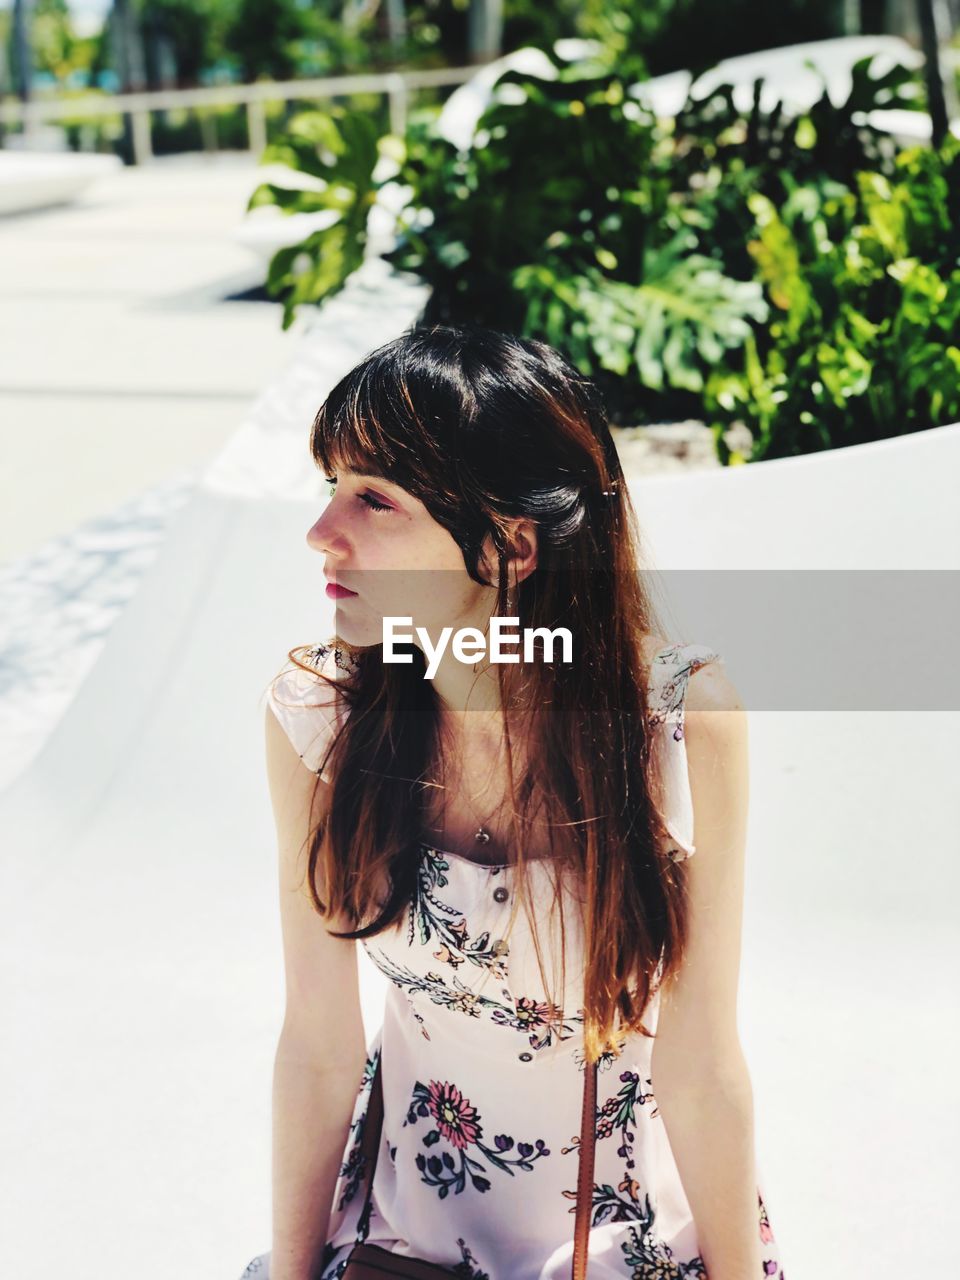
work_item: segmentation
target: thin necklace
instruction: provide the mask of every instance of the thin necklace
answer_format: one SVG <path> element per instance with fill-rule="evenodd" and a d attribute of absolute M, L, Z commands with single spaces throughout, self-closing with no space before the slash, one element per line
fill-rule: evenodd
<path fill-rule="evenodd" d="M 474 839 L 477 844 L 484 846 L 488 844 L 492 838 L 492 834 L 486 825 L 494 814 L 499 814 L 506 802 L 505 797 L 487 817 L 484 821 L 480 821 L 477 829 L 474 835 Z M 475 817 L 478 817 L 478 812 L 471 799 L 467 794 L 463 782 L 464 774 L 462 756 L 461 757 L 461 767 L 460 771 L 461 787 Z M 508 588 L 508 615 L 513 615 L 515 605 L 511 604 L 510 592 Z M 494 763 L 494 768 L 491 772 L 491 779 L 496 768 Z M 473 668 L 476 672 L 476 663 Z M 443 770 L 443 764 L 441 760 L 441 767 Z M 443 775 L 445 781 L 445 769 Z"/>
<path fill-rule="evenodd" d="M 478 827 L 474 835 L 474 841 L 479 845 L 484 846 L 488 844 L 492 838 L 492 834 L 486 824 L 494 814 L 499 813 L 504 807 L 505 799 L 501 799 L 500 803 L 488 814 L 485 820 L 479 822 Z M 479 817 L 478 812 L 462 783 L 463 774 L 462 761 L 461 762 L 461 787 L 464 795 L 475 817 Z M 442 790 L 446 793 L 446 770 L 444 760 L 441 753 L 441 764 Z"/>
<path fill-rule="evenodd" d="M 474 839 L 477 844 L 484 845 L 488 844 L 492 837 L 491 833 L 484 822 L 480 822 L 478 828 L 474 834 Z M 501 800 L 499 804 L 487 817 L 486 821 L 489 821 L 492 816 L 499 813 L 504 808 L 505 800 Z M 468 797 L 468 802 L 476 818 L 477 810 Z"/>

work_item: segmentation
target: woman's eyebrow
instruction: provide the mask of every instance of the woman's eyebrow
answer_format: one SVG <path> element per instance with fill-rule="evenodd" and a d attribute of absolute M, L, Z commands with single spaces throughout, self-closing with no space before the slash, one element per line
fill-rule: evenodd
<path fill-rule="evenodd" d="M 399 487 L 385 475 L 381 472 L 375 471 L 359 471 L 349 467 L 344 467 L 343 470 L 356 478 L 367 480 L 377 480 L 395 487 Z"/>

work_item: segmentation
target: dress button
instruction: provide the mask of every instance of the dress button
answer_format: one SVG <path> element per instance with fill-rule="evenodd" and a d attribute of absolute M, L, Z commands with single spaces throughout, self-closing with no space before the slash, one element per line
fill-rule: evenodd
<path fill-rule="evenodd" d="M 499 886 L 493 891 L 493 899 L 499 903 L 502 903 L 506 901 L 508 897 L 508 891 L 505 887 Z"/>
<path fill-rule="evenodd" d="M 528 1052 L 524 1052 L 519 1055 L 519 1059 L 524 1062 L 528 1062 L 532 1060 L 532 1054 Z"/>

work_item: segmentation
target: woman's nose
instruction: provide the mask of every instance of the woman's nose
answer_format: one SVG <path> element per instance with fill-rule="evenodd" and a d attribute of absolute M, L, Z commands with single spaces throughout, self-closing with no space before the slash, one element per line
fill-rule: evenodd
<path fill-rule="evenodd" d="M 327 552 L 333 549 L 334 545 L 337 541 L 337 535 L 325 512 L 307 531 L 306 540 L 309 547 L 314 550 L 321 552 Z"/>

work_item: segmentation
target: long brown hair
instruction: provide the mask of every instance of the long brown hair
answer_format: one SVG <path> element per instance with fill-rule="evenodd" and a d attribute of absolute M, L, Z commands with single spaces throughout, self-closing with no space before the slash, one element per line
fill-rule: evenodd
<path fill-rule="evenodd" d="M 456 541 L 471 579 L 486 584 L 480 550 L 489 534 L 498 559 L 496 614 L 519 617 L 519 628 L 566 626 L 573 635 L 573 662 L 498 664 L 519 898 L 530 903 L 524 836 L 533 794 L 547 798 L 551 850 L 556 829 L 564 833 L 564 851 L 555 864 L 579 877 L 584 951 L 584 1054 L 590 1063 L 605 1053 L 618 1057 L 629 1033 L 652 1034 L 641 1021 L 658 982 L 677 970 L 686 945 L 685 866 L 671 860 L 651 744 L 644 638 L 659 631 L 643 577 L 636 519 L 598 390 L 554 349 L 542 343 L 476 327 L 417 327 L 369 354 L 335 386 L 315 417 L 311 443 L 313 458 L 326 474 L 341 465 L 382 474 L 415 496 Z M 335 935 L 360 940 L 399 925 L 416 890 L 417 848 L 425 814 L 423 783 L 440 750 L 438 701 L 420 648 L 410 645 L 410 665 L 383 663 L 381 645 L 353 649 L 335 636 L 333 642 L 349 656 L 348 675 L 335 683 L 349 711 L 326 756 L 332 779 L 329 804 L 311 832 L 307 881 L 315 909 L 354 926 Z M 517 516 L 536 522 L 538 547 L 537 567 L 508 595 L 509 524 Z M 515 778 L 511 728 L 532 748 Z M 541 904 L 529 916 L 541 975 L 543 968 L 536 920 Z"/>

